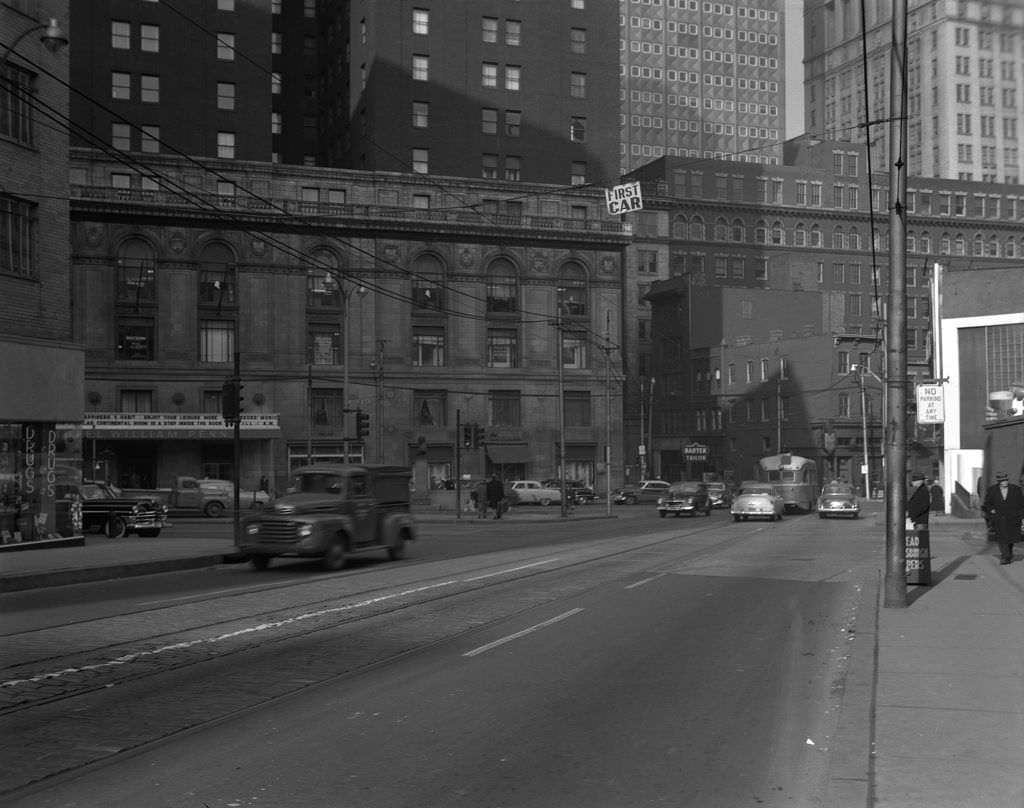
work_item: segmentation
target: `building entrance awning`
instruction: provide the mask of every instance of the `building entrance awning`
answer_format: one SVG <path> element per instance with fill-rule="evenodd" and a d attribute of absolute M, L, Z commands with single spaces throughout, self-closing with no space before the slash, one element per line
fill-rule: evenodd
<path fill-rule="evenodd" d="M 486 452 L 492 463 L 497 464 L 530 463 L 534 458 L 533 454 L 528 444 L 523 443 L 519 444 L 494 444 L 488 443 L 486 446 Z"/>

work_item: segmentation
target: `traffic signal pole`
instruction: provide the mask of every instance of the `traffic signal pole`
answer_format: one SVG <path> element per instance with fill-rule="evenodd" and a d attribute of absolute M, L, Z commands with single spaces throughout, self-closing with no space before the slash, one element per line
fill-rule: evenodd
<path fill-rule="evenodd" d="M 235 417 L 233 423 L 233 467 L 232 480 L 234 488 L 233 515 L 233 533 L 235 546 L 239 546 L 241 537 L 240 502 L 240 464 L 241 460 L 240 423 L 242 411 L 242 402 L 240 376 L 240 353 L 235 351 L 233 357 L 233 384 Z"/>

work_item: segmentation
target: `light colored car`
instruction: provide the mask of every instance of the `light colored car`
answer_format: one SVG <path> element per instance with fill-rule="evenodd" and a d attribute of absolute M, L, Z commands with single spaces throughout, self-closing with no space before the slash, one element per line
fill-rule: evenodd
<path fill-rule="evenodd" d="M 737 490 L 729 510 L 735 521 L 746 520 L 750 518 L 765 518 L 772 521 L 781 520 L 784 508 L 784 499 L 772 484 L 753 481 L 744 481 Z"/>
<path fill-rule="evenodd" d="M 832 516 L 847 516 L 854 519 L 858 518 L 860 509 L 859 498 L 851 484 L 835 481 L 825 485 L 817 501 L 817 508 L 820 519 Z"/>
<path fill-rule="evenodd" d="M 532 480 L 516 480 L 508 484 L 506 488 L 509 498 L 513 504 L 535 504 L 545 506 L 561 503 L 561 490 L 543 485 L 540 481 Z"/>
<path fill-rule="evenodd" d="M 710 516 L 712 511 L 712 505 L 707 486 L 701 482 L 684 482 L 671 485 L 668 490 L 657 502 L 657 511 L 662 519 L 671 513 L 677 517 L 682 513 L 694 516 L 698 513 L 702 513 L 706 516 Z"/>
<path fill-rule="evenodd" d="M 639 502 L 655 502 L 666 494 L 671 484 L 661 480 L 642 480 L 637 483 L 618 490 L 615 494 L 613 501 L 620 504 L 635 504 Z"/>

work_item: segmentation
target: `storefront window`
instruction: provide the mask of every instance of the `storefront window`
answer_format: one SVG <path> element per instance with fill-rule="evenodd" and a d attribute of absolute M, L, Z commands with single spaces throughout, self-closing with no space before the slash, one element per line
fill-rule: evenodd
<path fill-rule="evenodd" d="M 81 512 L 78 505 L 80 484 L 82 480 L 81 429 L 77 426 L 35 422 L 21 423 L 0 423 L 0 543 L 9 544 L 49 540 L 82 534 Z"/>

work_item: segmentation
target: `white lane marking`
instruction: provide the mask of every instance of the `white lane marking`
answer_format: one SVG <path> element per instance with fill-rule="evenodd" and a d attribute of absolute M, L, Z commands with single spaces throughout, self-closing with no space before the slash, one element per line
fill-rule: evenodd
<path fill-rule="evenodd" d="M 472 657 L 519 638 L 534 632 L 540 629 L 561 621 L 583 611 L 583 608 L 576 608 L 562 614 L 515 633 L 486 644 L 463 654 L 466 657 Z"/>
<path fill-rule="evenodd" d="M 633 583 L 626 586 L 625 589 L 631 589 L 636 588 L 659 579 L 659 578 L 664 577 L 665 573 L 661 573 L 651 577 L 637 581 Z"/>
<path fill-rule="evenodd" d="M 0 688 L 42 682 L 81 672 L 110 668 L 168 652 L 185 649 L 204 644 L 214 644 L 250 634 L 277 628 L 322 616 L 365 608 L 382 602 L 460 583 L 467 583 L 494 576 L 516 572 L 533 567 L 556 562 L 557 558 L 515 567 L 507 568 L 482 576 L 464 579 L 453 579 L 412 588 L 337 607 L 331 607 L 245 628 L 219 635 L 175 643 L 160 647 L 131 653 L 98 663 L 39 674 L 31 677 L 0 682 Z M 238 590 L 226 590 L 233 593 Z"/>
<path fill-rule="evenodd" d="M 552 558 L 516 567 L 503 569 L 498 571 L 465 579 L 466 582 L 473 582 L 497 576 L 558 562 L 560 558 Z"/>

